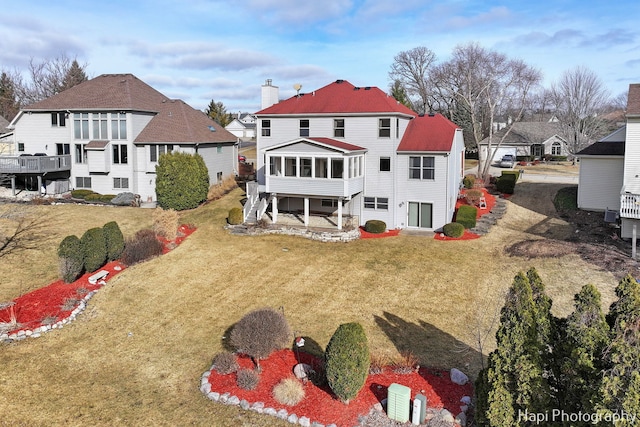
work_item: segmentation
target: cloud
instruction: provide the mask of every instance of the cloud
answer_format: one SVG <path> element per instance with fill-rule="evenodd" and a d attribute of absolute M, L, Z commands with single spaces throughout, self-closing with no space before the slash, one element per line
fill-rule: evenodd
<path fill-rule="evenodd" d="M 496 25 L 499 23 L 504 23 L 512 20 L 514 16 L 508 7 L 503 6 L 494 7 L 485 12 L 479 13 L 475 15 L 467 17 L 468 16 L 453 16 L 448 21 L 447 26 L 454 29 L 459 29 L 477 26 Z"/>
<path fill-rule="evenodd" d="M 575 48 L 618 48 L 622 45 L 634 43 L 637 37 L 636 33 L 628 30 L 618 29 L 613 29 L 603 33 L 586 33 L 575 29 L 567 28 L 551 33 L 536 31 L 521 35 L 513 39 L 511 44 L 515 46 L 538 46 L 543 47 L 554 46 L 562 48 L 572 47 Z"/>
<path fill-rule="evenodd" d="M 252 10 L 257 19 L 272 25 L 276 25 L 280 27 L 288 26 L 301 27 L 312 25 L 315 23 L 338 18 L 350 12 L 353 6 L 353 0 L 335 0 L 313 1 L 283 0 L 245 0 L 246 9 Z"/>

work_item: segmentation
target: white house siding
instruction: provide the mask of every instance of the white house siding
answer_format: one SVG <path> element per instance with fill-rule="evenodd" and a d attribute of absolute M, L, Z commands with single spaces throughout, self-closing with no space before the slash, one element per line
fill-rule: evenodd
<path fill-rule="evenodd" d="M 16 154 L 26 154 L 45 153 L 48 155 L 56 155 L 56 143 L 72 143 L 73 129 L 73 117 L 67 118 L 65 127 L 55 127 L 51 125 L 51 113 L 24 113 L 20 118 L 21 126 L 16 126 L 14 133 L 14 140 L 16 144 Z M 25 143 L 25 152 L 18 152 L 18 143 Z M 22 123 L 26 124 L 23 127 Z"/>
<path fill-rule="evenodd" d="M 627 120 L 625 152 L 624 175 L 624 185 L 628 188 L 640 188 L 640 118 L 628 118 Z"/>
<path fill-rule="evenodd" d="M 235 144 L 224 144 L 200 144 L 197 150 L 197 153 L 202 156 L 209 173 L 210 181 L 211 186 L 217 182 L 217 177 L 218 173 L 222 173 L 222 178 L 235 175 L 237 166 L 237 150 Z M 218 147 L 220 147 L 220 152 L 218 151 Z"/>
<path fill-rule="evenodd" d="M 616 210 L 620 210 L 620 190 L 623 184 L 624 157 L 616 157 L 582 156 L 580 159 L 580 169 L 577 202 L 579 209 L 598 211 L 604 211 L 605 209 Z"/>
<path fill-rule="evenodd" d="M 153 118 L 156 114 L 138 112 L 133 114 L 127 112 L 127 121 L 128 129 L 131 133 L 128 135 L 132 141 L 137 137 Z M 110 123 L 109 125 L 109 132 L 110 130 Z"/>

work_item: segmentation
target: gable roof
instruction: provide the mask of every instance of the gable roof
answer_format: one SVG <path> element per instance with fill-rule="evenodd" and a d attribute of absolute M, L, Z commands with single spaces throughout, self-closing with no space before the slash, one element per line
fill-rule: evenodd
<path fill-rule="evenodd" d="M 301 143 L 301 142 L 335 150 L 345 153 L 350 152 L 366 151 L 368 149 L 358 146 L 330 138 L 322 137 L 304 137 L 271 146 L 265 149 L 265 151 L 269 151 L 296 144 Z"/>
<path fill-rule="evenodd" d="M 624 156 L 625 151 L 626 131 L 626 125 L 625 125 L 603 138 L 580 151 L 575 155 L 579 156 Z"/>
<path fill-rule="evenodd" d="M 108 110 L 112 109 L 117 110 L 157 111 L 157 105 L 168 98 L 161 93 L 131 74 L 103 74 L 43 100 L 30 105 L 21 110 L 26 111 L 78 110 Z"/>
<path fill-rule="evenodd" d="M 514 122 L 511 130 L 504 140 L 502 144 L 540 144 L 555 136 L 561 139 L 561 124 L 556 122 L 531 121 L 533 122 Z M 493 142 L 500 141 L 507 131 L 507 127 L 493 133 Z M 488 144 L 488 137 L 479 142 L 481 144 Z"/>
<path fill-rule="evenodd" d="M 288 114 L 297 115 L 320 114 L 352 114 L 381 113 L 403 114 L 409 116 L 416 116 L 415 112 L 400 103 L 377 87 L 356 87 L 345 80 L 339 80 L 310 93 L 302 93 L 268 107 L 256 113 L 256 115 L 271 115 Z"/>
<path fill-rule="evenodd" d="M 450 152 L 452 148 L 455 134 L 459 127 L 440 114 L 418 116 L 411 120 L 397 149 L 398 152 Z"/>
<path fill-rule="evenodd" d="M 640 116 L 640 84 L 630 84 L 629 86 L 627 106 L 627 111 L 626 116 Z"/>
<path fill-rule="evenodd" d="M 158 112 L 136 138 L 134 143 L 162 143 L 166 142 L 183 143 L 221 143 L 226 142 L 235 143 L 237 138 L 201 111 L 193 108 L 181 100 L 166 100 L 157 105 Z"/>

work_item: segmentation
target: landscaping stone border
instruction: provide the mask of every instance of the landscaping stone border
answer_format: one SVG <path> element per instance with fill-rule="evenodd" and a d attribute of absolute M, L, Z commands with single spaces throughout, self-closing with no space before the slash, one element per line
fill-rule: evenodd
<path fill-rule="evenodd" d="M 360 238 L 360 232 L 358 228 L 346 231 L 318 231 L 306 228 L 299 228 L 282 226 L 282 227 L 275 227 L 263 228 L 254 226 L 240 225 L 226 225 L 225 228 L 229 230 L 232 234 L 241 235 L 259 235 L 278 234 L 303 237 L 312 240 L 324 242 L 351 242 Z"/>

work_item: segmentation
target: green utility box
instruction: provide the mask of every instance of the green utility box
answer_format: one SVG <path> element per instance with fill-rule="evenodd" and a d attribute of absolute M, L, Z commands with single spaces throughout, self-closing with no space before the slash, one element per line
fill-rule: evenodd
<path fill-rule="evenodd" d="M 389 418 L 400 422 L 409 422 L 410 412 L 411 390 L 410 388 L 393 382 L 388 388 L 387 407 L 387 413 Z"/>

